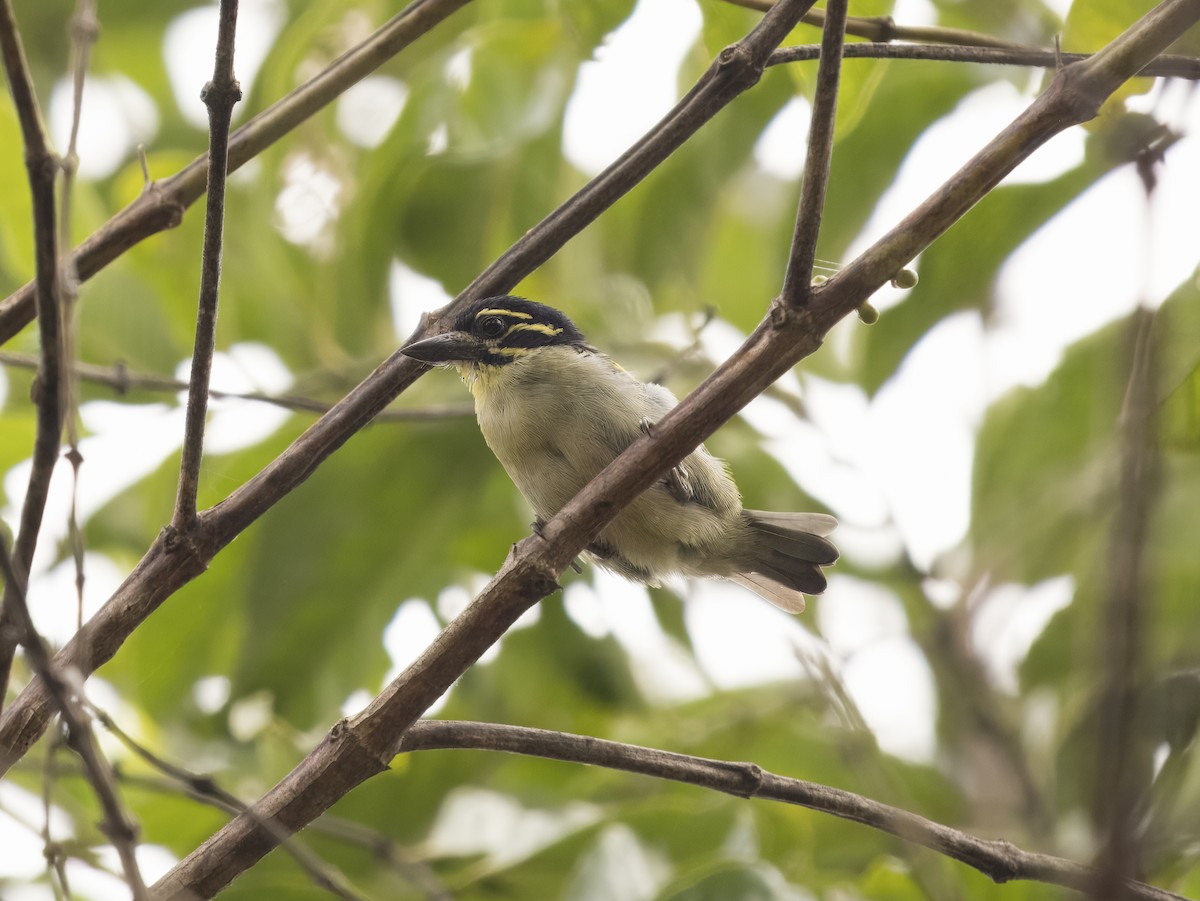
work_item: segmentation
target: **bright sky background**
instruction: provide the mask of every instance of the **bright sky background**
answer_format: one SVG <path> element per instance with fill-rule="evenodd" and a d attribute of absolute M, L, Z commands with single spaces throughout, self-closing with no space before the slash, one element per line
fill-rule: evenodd
<path fill-rule="evenodd" d="M 1040 383 L 1072 341 L 1132 309 L 1141 296 L 1154 305 L 1196 269 L 1200 228 L 1200 98 L 1180 85 L 1138 100 L 1188 136 L 1172 148 L 1151 210 L 1128 166 L 1108 177 L 1038 232 L 1015 255 L 1000 275 L 999 329 L 985 331 L 977 313 L 950 316 L 923 339 L 876 398 L 803 374 L 789 375 L 783 383 L 803 393 L 814 422 L 799 422 L 766 397 L 753 402 L 743 414 L 797 481 L 843 520 L 837 539 L 848 557 L 882 563 L 906 549 L 919 565 L 928 566 L 965 534 L 975 433 L 987 404 L 1014 385 Z M 734 587 L 717 583 L 687 584 L 686 619 L 697 647 L 699 668 L 659 630 L 644 589 L 598 571 L 594 587 L 575 583 L 566 592 L 567 611 L 590 635 L 612 635 L 630 651 L 639 681 L 651 697 L 666 703 L 701 695 L 710 688 L 812 677 L 819 666 L 837 671 L 884 749 L 914 760 L 928 759 L 934 747 L 934 696 L 931 674 L 911 638 L 902 603 L 885 589 L 833 572 L 828 593 L 800 618 L 788 616 Z M 581 170 L 594 174 L 642 134 L 677 98 L 676 69 L 700 30 L 695 0 L 642 0 L 635 14 L 583 68 L 565 120 L 564 151 Z M 861 251 L 1032 100 L 1029 92 L 994 84 L 971 95 L 921 139 L 850 253 Z M 92 401 L 81 410 L 87 431 L 79 502 L 84 517 L 178 450 L 183 410 Z M 1066 577 L 1031 587 L 1000 585 L 983 601 L 977 646 L 999 686 L 1015 691 L 1014 670 L 1051 614 L 1071 601 L 1074 585 Z M 88 82 L 80 149 L 82 178 L 100 178 L 122 163 L 139 141 L 152 145 L 159 118 L 146 93 L 125 79 L 93 77 Z M 68 477 L 56 477 L 31 591 L 37 626 L 54 642 L 64 641 L 74 628 L 71 564 L 50 567 L 50 552 L 65 529 Z M 314 245 L 338 210 L 338 180 L 309 160 L 295 160 L 277 206 L 277 226 L 290 241 Z M 217 11 L 207 5 L 182 14 L 167 35 L 165 53 L 175 94 L 197 124 L 206 121 L 197 93 L 209 74 Z M 337 102 L 337 121 L 349 140 L 367 148 L 380 142 L 407 100 L 407 86 L 392 77 L 369 77 Z M 437 632 L 433 609 L 448 617 L 467 603 L 469 592 L 454 587 L 431 599 L 398 599 L 398 615 L 381 638 L 398 672 Z M 217 356 L 212 385 L 232 390 L 285 391 L 291 376 L 269 349 L 243 344 Z M 208 446 L 225 451 L 255 443 L 276 429 L 288 414 L 259 404 L 214 401 Z M 807 126 L 807 104 L 798 100 L 784 108 L 755 149 L 756 161 L 772 175 L 795 177 Z M 246 0 L 239 18 L 237 72 L 246 89 L 283 21 L 280 0 Z M 421 311 L 448 300 L 440 285 L 396 262 L 390 280 L 398 341 L 409 335 Z M 41 839 L 0 813 L 0 876 L 27 878 L 43 871 Z M 1057 138 L 1014 173 L 1011 180 L 1042 182 L 1076 163 L 1083 149 L 1078 130 Z M 124 575 L 101 555 L 89 554 L 86 614 L 91 615 Z M 231 717 L 240 734 L 252 736 L 270 717 L 269 699 L 253 698 L 236 705 Z M 123 897 L 119 884 L 85 867 L 71 868 L 72 885 L 84 896 Z M 40 802 L 8 783 L 0 784 L 0 805 L 40 828 Z M 745 337 L 719 321 L 704 332 L 704 349 L 716 360 L 729 355 Z M 53 95 L 49 119 L 61 147 L 69 124 L 70 96 L 65 81 Z M 7 475 L 5 520 L 15 522 L 29 469 L 21 465 Z M 907 25 L 933 21 L 926 0 L 901 0 L 894 17 Z M 196 686 L 197 702 L 219 710 L 229 685 L 215 676 Z M 152 881 L 173 862 L 162 848 L 142 848 L 146 876 Z M 112 708 L 120 703 L 101 679 L 92 678 L 89 690 Z M 838 326 L 823 352 L 838 353 L 855 321 Z M 49 898 L 48 889 L 10 889 L 10 901 Z M 948 582 L 934 582 L 929 594 L 947 604 L 955 600 Z M 904 292 L 884 291 L 875 300 L 881 309 L 904 301 Z M 457 60 L 449 78 L 470 79 L 469 60 Z M 661 334 L 682 334 L 679 322 L 666 319 Z M 366 703 L 366 690 L 347 700 L 347 711 Z M 814 618 L 826 639 L 809 630 Z"/>

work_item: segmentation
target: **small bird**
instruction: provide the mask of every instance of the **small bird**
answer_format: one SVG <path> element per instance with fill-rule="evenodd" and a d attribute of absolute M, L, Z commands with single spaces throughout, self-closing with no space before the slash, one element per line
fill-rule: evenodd
<path fill-rule="evenodd" d="M 535 530 L 558 511 L 592 478 L 679 402 L 661 385 L 643 383 L 587 343 L 573 321 L 555 308 L 514 296 L 496 296 L 473 302 L 460 312 L 451 331 L 411 343 L 401 352 L 427 364 L 453 364 L 474 395 L 477 420 L 487 443 L 536 514 Z M 593 562 L 632 580 L 653 585 L 668 575 L 732 579 L 788 612 L 803 611 L 805 594 L 821 594 L 827 583 L 821 567 L 834 563 L 840 554 L 827 537 L 838 523 L 832 516 L 819 513 L 781 513 L 743 509 L 739 492 L 725 464 L 701 446 L 616 516 L 584 552 Z"/>

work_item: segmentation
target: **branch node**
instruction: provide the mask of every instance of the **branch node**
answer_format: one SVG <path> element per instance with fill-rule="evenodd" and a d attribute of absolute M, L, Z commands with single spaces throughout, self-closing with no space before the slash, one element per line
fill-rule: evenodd
<path fill-rule="evenodd" d="M 200 98 L 210 109 L 216 105 L 231 107 L 242 99 L 242 92 L 240 86 L 240 82 L 235 79 L 231 81 L 219 84 L 214 81 L 206 82 L 201 91 Z"/>
<path fill-rule="evenodd" d="M 1017 879 L 1021 879 L 1023 875 L 1019 863 L 1019 859 L 1023 853 L 1017 846 L 1005 839 L 997 839 L 988 843 L 994 851 L 994 856 L 988 869 L 987 875 L 997 884 L 1002 884 Z"/>
<path fill-rule="evenodd" d="M 1070 124 L 1081 124 L 1094 118 L 1111 92 L 1106 89 L 1096 90 L 1094 79 L 1089 78 L 1087 66 L 1095 56 L 1085 60 L 1069 63 L 1057 68 L 1046 93 L 1054 108 L 1061 112 L 1061 121 Z M 1062 125 L 1058 130 L 1064 130 L 1067 125 Z"/>
<path fill-rule="evenodd" d="M 772 327 L 776 329 L 781 329 L 787 326 L 792 314 L 792 311 L 789 305 L 782 302 L 781 297 L 777 296 L 771 302 L 767 315 Z"/>
<path fill-rule="evenodd" d="M 764 66 L 755 64 L 753 54 L 740 42 L 725 47 L 718 55 L 714 63 L 713 72 L 718 78 L 726 79 L 745 90 L 758 82 L 761 77 Z"/>
<path fill-rule="evenodd" d="M 752 798 L 758 796 L 762 791 L 766 782 L 766 772 L 761 766 L 752 762 L 741 762 L 731 765 L 735 768 L 741 783 L 735 791 L 738 796 L 745 798 Z"/>
<path fill-rule="evenodd" d="M 165 526 L 161 531 L 162 546 L 165 553 L 169 555 L 184 555 L 198 565 L 198 573 L 207 570 L 208 556 L 202 551 L 200 537 L 202 533 L 198 521 L 194 520 L 190 528 L 185 530 L 173 523 Z"/>

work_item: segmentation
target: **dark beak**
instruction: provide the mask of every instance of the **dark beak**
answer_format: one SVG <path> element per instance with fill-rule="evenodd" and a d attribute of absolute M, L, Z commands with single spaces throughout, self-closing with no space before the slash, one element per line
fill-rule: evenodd
<path fill-rule="evenodd" d="M 414 342 L 401 348 L 403 354 L 425 363 L 441 363 L 475 361 L 482 359 L 485 349 L 483 343 L 465 332 L 453 331 Z"/>

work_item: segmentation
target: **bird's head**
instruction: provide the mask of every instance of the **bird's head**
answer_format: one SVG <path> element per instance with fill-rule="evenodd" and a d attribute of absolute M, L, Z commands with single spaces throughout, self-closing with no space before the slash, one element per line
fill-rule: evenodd
<path fill-rule="evenodd" d="M 452 363 L 465 373 L 483 371 L 491 367 L 502 367 L 527 358 L 542 348 L 557 346 L 585 347 L 583 335 L 565 314 L 551 307 L 515 296 L 499 296 L 482 299 L 467 305 L 457 316 L 452 330 L 411 343 L 400 349 L 405 355 L 426 363 Z"/>

